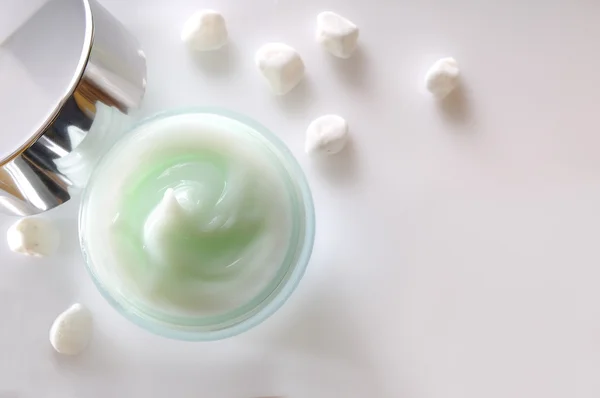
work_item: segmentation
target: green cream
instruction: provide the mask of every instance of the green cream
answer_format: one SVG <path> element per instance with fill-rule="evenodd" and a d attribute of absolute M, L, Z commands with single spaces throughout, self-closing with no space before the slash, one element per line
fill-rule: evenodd
<path fill-rule="evenodd" d="M 271 282 L 285 257 L 291 234 L 291 202 L 286 189 L 288 183 L 277 158 L 265 140 L 223 120 L 215 115 L 180 115 L 147 124 L 110 152 L 95 176 L 94 189 L 87 208 L 89 220 L 85 233 L 90 253 L 104 253 L 94 257 L 94 264 L 105 280 L 128 301 L 158 312 L 209 315 L 219 315 L 232 311 L 253 299 L 258 300 Z"/>

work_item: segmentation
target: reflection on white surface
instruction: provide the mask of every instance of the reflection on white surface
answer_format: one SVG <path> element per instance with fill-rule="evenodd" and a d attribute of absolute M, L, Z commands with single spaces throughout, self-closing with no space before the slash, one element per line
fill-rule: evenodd
<path fill-rule="evenodd" d="M 120 112 L 118 109 L 108 106 L 100 102 L 95 103 L 96 111 L 94 120 L 87 135 L 75 126 L 68 126 L 68 133 L 72 144 L 73 150 L 65 156 L 55 159 L 54 161 L 59 171 L 63 174 L 72 182 L 75 189 L 81 189 L 85 186 L 97 162 L 100 158 L 117 140 L 126 131 L 130 128 L 133 123 L 133 118 Z"/>
<path fill-rule="evenodd" d="M 2 0 L 0 11 L 0 45 L 13 33 L 19 29 L 37 10 L 50 0 L 29 0 L 25 1 L 21 0 Z"/>

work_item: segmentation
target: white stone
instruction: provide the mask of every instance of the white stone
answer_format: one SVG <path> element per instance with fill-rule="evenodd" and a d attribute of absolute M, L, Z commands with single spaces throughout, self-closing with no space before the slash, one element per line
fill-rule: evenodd
<path fill-rule="evenodd" d="M 345 146 L 348 140 L 348 125 L 345 119 L 337 115 L 324 115 L 311 122 L 307 129 L 306 134 L 305 149 L 307 154 L 324 154 L 331 155 L 340 152 Z"/>
<path fill-rule="evenodd" d="M 337 57 L 345 59 L 349 58 L 356 49 L 359 36 L 359 28 L 353 23 L 347 19 L 335 13 L 327 11 L 318 14 L 317 19 L 316 39 L 328 52 Z"/>
<path fill-rule="evenodd" d="M 301 57 L 295 49 L 288 45 L 281 43 L 269 43 L 260 47 L 256 53 L 255 58 L 255 63 L 267 81 L 274 94 L 279 95 L 283 95 L 287 93 L 299 84 L 304 75 L 305 67 Z"/>
<path fill-rule="evenodd" d="M 181 33 L 181 39 L 190 49 L 198 51 L 209 51 L 219 49 L 227 43 L 228 38 L 228 34 L 224 17 L 219 12 L 212 10 L 200 10 L 190 16 L 183 26 Z"/>
<path fill-rule="evenodd" d="M 7 240 L 9 248 L 14 252 L 37 257 L 49 256 L 57 250 L 60 240 L 60 235 L 58 230 L 53 223 L 44 218 L 36 217 L 27 217 L 19 220 L 9 227 L 7 234 Z"/>
<path fill-rule="evenodd" d="M 452 92 L 458 85 L 460 72 L 458 65 L 455 59 L 451 58 L 442 58 L 434 63 L 427 73 L 425 79 L 425 83 L 427 90 L 431 92 L 437 99 L 442 99 Z"/>
<path fill-rule="evenodd" d="M 76 303 L 59 315 L 55 320 L 50 328 L 49 337 L 51 345 L 58 353 L 66 355 L 76 355 L 82 352 L 88 345 L 91 338 L 93 327 L 93 321 L 91 312 L 82 304 Z"/>

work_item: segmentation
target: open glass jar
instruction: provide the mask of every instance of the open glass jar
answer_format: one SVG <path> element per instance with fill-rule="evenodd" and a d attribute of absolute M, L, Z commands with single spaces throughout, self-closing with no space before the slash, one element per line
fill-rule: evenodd
<path fill-rule="evenodd" d="M 312 251 L 315 228 L 314 210 L 310 190 L 300 166 L 283 142 L 261 125 L 246 117 L 217 109 L 193 108 L 160 114 L 137 124 L 104 155 L 93 172 L 83 196 L 79 220 L 80 243 L 89 272 L 103 296 L 128 319 L 154 333 L 181 340 L 217 340 L 240 333 L 258 324 L 276 311 L 292 293 L 303 275 Z"/>

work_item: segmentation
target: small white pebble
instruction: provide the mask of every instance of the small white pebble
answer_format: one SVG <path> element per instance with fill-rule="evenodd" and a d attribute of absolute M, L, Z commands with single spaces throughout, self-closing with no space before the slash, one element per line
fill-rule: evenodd
<path fill-rule="evenodd" d="M 300 56 L 296 50 L 290 46 L 282 43 L 269 43 L 260 47 L 256 53 L 255 58 L 255 62 L 258 68 L 266 79 L 274 94 L 279 95 L 283 95 L 287 93 L 299 84 L 304 75 L 305 66 Z"/>
<path fill-rule="evenodd" d="M 31 256 L 42 257 L 51 255 L 57 250 L 60 239 L 59 232 L 52 222 L 44 218 L 34 217 L 27 217 L 19 220 L 10 226 L 7 232 L 7 239 L 8 245 L 11 251 Z"/>
<path fill-rule="evenodd" d="M 198 51 L 209 51 L 219 49 L 227 43 L 228 38 L 228 34 L 224 17 L 219 12 L 212 10 L 200 10 L 193 14 L 184 24 L 181 33 L 181 39 L 190 49 Z"/>
<path fill-rule="evenodd" d="M 434 63 L 432 67 L 428 71 L 425 78 L 426 89 L 431 92 L 437 99 L 442 99 L 452 92 L 458 85 L 460 71 L 456 60 L 452 58 L 442 58 Z"/>
<path fill-rule="evenodd" d="M 345 119 L 337 115 L 325 115 L 316 119 L 308 126 L 306 134 L 305 149 L 307 154 L 326 154 L 331 155 L 340 152 L 345 146 L 348 140 L 348 125 Z"/>
<path fill-rule="evenodd" d="M 50 343 L 58 353 L 66 355 L 76 355 L 82 352 L 88 345 L 91 338 L 93 326 L 92 313 L 82 304 L 76 303 L 59 315 L 51 326 L 49 334 Z"/>
<path fill-rule="evenodd" d="M 359 28 L 353 23 L 347 19 L 335 13 L 327 11 L 318 14 L 317 19 L 316 39 L 328 52 L 337 57 L 345 59 L 349 58 L 356 49 L 359 36 Z"/>

